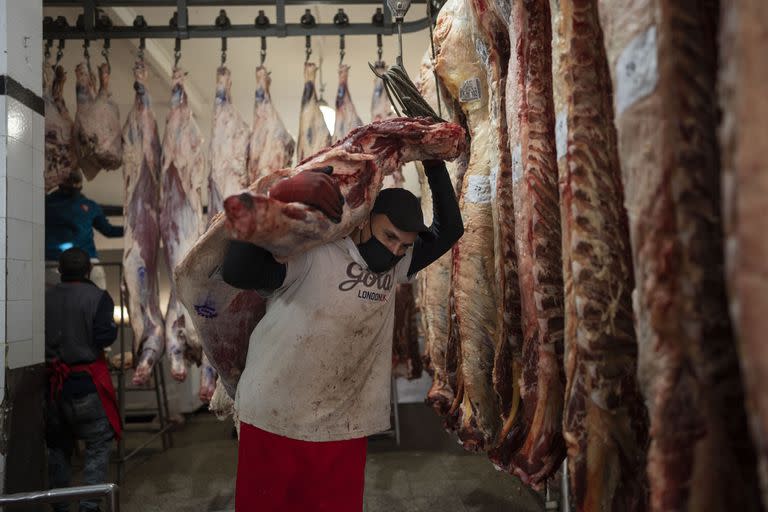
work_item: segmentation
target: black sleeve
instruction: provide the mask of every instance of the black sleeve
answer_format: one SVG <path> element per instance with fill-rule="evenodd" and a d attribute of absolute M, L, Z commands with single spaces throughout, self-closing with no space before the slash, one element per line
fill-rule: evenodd
<path fill-rule="evenodd" d="M 93 338 L 95 346 L 99 349 L 105 348 L 111 345 L 117 337 L 118 332 L 117 327 L 113 319 L 114 311 L 114 303 L 109 293 L 105 291 L 103 293 L 96 310 L 93 323 Z"/>
<path fill-rule="evenodd" d="M 412 260 L 408 272 L 410 277 L 433 262 L 448 251 L 463 235 L 464 227 L 454 189 L 444 163 L 440 162 L 439 165 L 433 163 L 430 167 L 425 166 L 426 174 L 432 195 L 433 205 L 433 222 L 428 232 L 420 234 L 414 244 Z"/>
<path fill-rule="evenodd" d="M 227 249 L 222 267 L 222 278 L 228 284 L 236 288 L 272 291 L 281 287 L 286 277 L 286 265 L 276 261 L 270 252 L 251 243 L 237 240 L 231 240 Z"/>

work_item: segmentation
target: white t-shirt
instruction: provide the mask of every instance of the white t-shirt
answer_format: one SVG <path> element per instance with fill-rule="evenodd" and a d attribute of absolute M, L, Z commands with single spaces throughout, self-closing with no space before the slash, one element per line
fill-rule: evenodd
<path fill-rule="evenodd" d="M 310 441 L 333 441 L 363 437 L 389 428 L 391 361 L 396 285 L 408 281 L 407 273 L 412 257 L 412 249 L 388 272 L 376 274 L 369 271 L 355 244 L 348 238 L 313 249 L 288 262 L 284 284 L 269 297 L 265 315 L 251 334 L 245 370 L 240 378 L 236 394 L 236 408 L 241 421 L 272 433 L 295 439 Z"/>

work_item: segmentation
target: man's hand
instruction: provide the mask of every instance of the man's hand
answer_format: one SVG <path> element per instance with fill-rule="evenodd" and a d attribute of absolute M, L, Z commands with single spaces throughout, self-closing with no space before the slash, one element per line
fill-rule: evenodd
<path fill-rule="evenodd" d="M 269 191 L 269 196 L 283 202 L 299 202 L 318 209 L 335 222 L 340 222 L 343 209 L 344 199 L 335 180 L 331 178 L 333 166 L 305 170 L 296 175 L 278 182 Z"/>

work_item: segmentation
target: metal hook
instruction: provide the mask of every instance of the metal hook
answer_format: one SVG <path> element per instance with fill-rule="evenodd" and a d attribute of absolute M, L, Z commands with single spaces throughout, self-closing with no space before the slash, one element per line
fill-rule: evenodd
<path fill-rule="evenodd" d="M 146 46 L 146 42 L 144 37 L 141 37 L 139 41 L 138 53 L 137 55 L 139 59 L 143 61 L 144 59 L 144 51 Z"/>
<path fill-rule="evenodd" d="M 309 62 L 310 57 L 312 53 L 311 42 L 311 36 L 307 35 L 305 41 L 305 49 L 306 57 L 305 62 Z"/>
<path fill-rule="evenodd" d="M 51 55 L 51 54 L 50 50 L 53 45 L 53 40 L 51 39 L 47 39 L 44 46 L 45 47 L 44 56 L 46 61 L 50 59 Z"/>
<path fill-rule="evenodd" d="M 181 42 L 180 38 L 176 38 L 175 40 L 174 53 L 174 68 L 177 68 L 181 57 Z"/>
<path fill-rule="evenodd" d="M 225 64 L 227 56 L 226 54 L 227 52 L 227 38 L 222 36 L 221 41 L 221 66 L 223 67 Z"/>
<path fill-rule="evenodd" d="M 63 50 L 65 46 L 65 40 L 60 38 L 56 55 L 56 65 L 60 65 L 59 64 L 63 57 Z"/>
<path fill-rule="evenodd" d="M 112 71 L 111 70 L 111 65 L 109 59 L 109 53 L 111 45 L 110 40 L 109 38 L 105 38 L 101 54 L 105 60 L 108 66 L 108 70 Z"/>
<path fill-rule="evenodd" d="M 340 46 L 339 44 L 340 51 L 340 57 L 339 64 L 341 65 L 345 56 L 345 38 L 344 34 L 340 34 Z"/>
<path fill-rule="evenodd" d="M 378 59 L 377 62 L 382 62 L 383 52 L 383 39 L 382 34 L 378 34 L 376 35 L 377 43 L 377 55 Z"/>
<path fill-rule="evenodd" d="M 263 66 L 265 61 L 266 55 L 267 44 L 266 43 L 266 37 L 262 35 L 261 40 L 260 61 L 260 66 Z"/>

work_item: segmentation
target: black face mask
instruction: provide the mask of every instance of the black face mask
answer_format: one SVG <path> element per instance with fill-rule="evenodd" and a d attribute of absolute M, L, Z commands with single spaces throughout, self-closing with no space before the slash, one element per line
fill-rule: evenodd
<path fill-rule="evenodd" d="M 396 256 L 372 234 L 371 238 L 367 241 L 358 245 L 358 250 L 372 272 L 379 273 L 387 271 L 394 267 L 404 256 Z"/>

